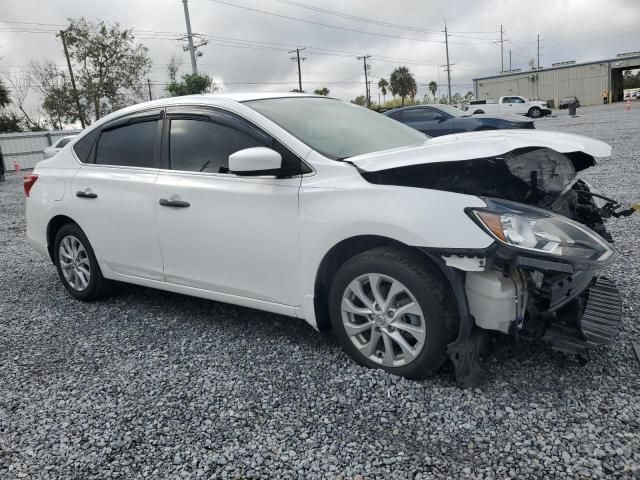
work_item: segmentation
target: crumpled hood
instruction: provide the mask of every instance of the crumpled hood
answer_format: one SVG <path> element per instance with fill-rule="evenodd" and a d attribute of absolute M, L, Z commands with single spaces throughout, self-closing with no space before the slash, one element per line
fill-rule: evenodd
<path fill-rule="evenodd" d="M 593 157 L 606 157 L 611 155 L 611 146 L 601 141 L 578 135 L 540 130 L 496 130 L 446 135 L 433 138 L 418 146 L 404 147 L 352 157 L 347 160 L 363 171 L 372 172 L 413 165 L 449 162 L 478 159 L 499 156 L 517 149 L 531 147 L 549 148 L 561 153 L 582 152 Z"/>

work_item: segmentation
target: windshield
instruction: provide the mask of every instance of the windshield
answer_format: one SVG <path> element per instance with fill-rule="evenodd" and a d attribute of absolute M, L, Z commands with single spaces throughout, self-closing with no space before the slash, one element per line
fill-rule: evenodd
<path fill-rule="evenodd" d="M 334 99 L 311 97 L 298 97 L 296 98 L 280 98 L 249 101 L 244 103 L 280 126 L 311 148 L 332 159 L 344 159 L 363 154 L 400 147 L 420 144 L 426 141 L 429 137 L 392 119 L 368 109 Z"/>
<path fill-rule="evenodd" d="M 465 112 L 455 107 L 447 105 L 440 105 L 432 107 L 443 112 L 455 118 L 465 116 Z"/>

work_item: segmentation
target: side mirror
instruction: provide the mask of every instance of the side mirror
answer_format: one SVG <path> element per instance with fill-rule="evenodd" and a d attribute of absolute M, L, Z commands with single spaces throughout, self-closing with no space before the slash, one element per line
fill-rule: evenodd
<path fill-rule="evenodd" d="M 437 122 L 442 122 L 446 120 L 446 118 L 441 115 L 438 114 L 434 114 L 434 120 L 439 121 Z"/>
<path fill-rule="evenodd" d="M 282 158 L 280 153 L 265 147 L 255 147 L 241 150 L 230 155 L 228 159 L 229 163 L 229 172 L 237 175 L 252 176 L 275 175 L 281 172 L 282 164 Z"/>

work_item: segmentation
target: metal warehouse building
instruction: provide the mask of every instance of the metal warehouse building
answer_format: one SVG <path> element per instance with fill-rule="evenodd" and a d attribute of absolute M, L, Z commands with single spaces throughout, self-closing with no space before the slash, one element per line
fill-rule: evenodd
<path fill-rule="evenodd" d="M 640 68 L 640 51 L 626 54 L 621 54 L 612 59 L 584 63 L 564 62 L 551 67 L 519 72 L 510 71 L 502 74 L 474 79 L 474 94 L 477 99 L 497 98 L 501 96 L 520 95 L 531 99 L 554 100 L 556 107 L 560 98 L 571 96 L 577 96 L 582 105 L 593 105 L 603 103 L 603 91 L 607 90 L 610 102 L 623 101 L 623 71 Z"/>

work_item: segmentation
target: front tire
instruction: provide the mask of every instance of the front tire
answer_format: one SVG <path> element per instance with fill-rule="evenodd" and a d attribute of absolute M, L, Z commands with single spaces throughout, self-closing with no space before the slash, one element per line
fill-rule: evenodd
<path fill-rule="evenodd" d="M 420 253 L 407 249 L 392 247 L 382 247 L 365 252 L 349 259 L 334 276 L 329 295 L 331 320 L 333 329 L 345 351 L 359 364 L 372 368 L 380 368 L 390 373 L 412 379 L 421 379 L 435 374 L 446 360 L 446 346 L 455 339 L 457 324 L 454 305 L 445 287 L 445 281 L 439 271 L 429 265 Z"/>
<path fill-rule="evenodd" d="M 528 115 L 532 118 L 540 118 L 542 115 L 542 110 L 538 107 L 533 107 L 529 110 Z"/>
<path fill-rule="evenodd" d="M 69 223 L 62 226 L 57 232 L 54 243 L 54 259 L 60 279 L 69 293 L 76 298 L 83 301 L 92 301 L 108 295 L 112 283 L 103 277 L 93 250 L 86 236 L 80 227 L 74 223 Z"/>

